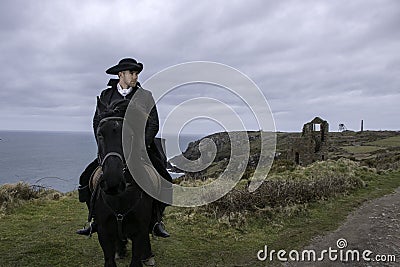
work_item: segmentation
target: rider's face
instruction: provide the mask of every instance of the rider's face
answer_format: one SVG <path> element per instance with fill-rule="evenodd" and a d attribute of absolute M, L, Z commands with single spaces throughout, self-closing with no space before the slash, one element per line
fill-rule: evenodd
<path fill-rule="evenodd" d="M 138 73 L 137 71 L 133 71 L 127 70 L 120 73 L 120 86 L 124 88 L 135 87 L 137 82 L 138 77 Z"/>

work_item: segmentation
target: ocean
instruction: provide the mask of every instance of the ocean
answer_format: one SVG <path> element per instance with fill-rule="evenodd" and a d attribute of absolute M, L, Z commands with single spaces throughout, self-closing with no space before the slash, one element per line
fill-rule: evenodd
<path fill-rule="evenodd" d="M 28 131 L 0 131 L 0 184 L 11 183 L 22 181 L 33 185 L 37 185 L 55 189 L 62 192 L 69 192 L 77 189 L 79 184 L 79 176 L 89 162 L 90 163 L 96 156 L 97 148 L 93 133 L 89 132 L 50 132 Z M 179 135 L 179 145 L 181 150 L 185 150 L 189 142 L 200 139 L 202 135 Z M 167 135 L 166 139 L 167 145 L 170 139 Z"/>

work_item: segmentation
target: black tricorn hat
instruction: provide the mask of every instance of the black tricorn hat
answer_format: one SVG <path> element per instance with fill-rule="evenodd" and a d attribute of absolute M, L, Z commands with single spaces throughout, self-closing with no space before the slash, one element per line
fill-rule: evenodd
<path fill-rule="evenodd" d="M 107 74 L 118 75 L 119 72 L 127 70 L 137 71 L 140 73 L 143 69 L 143 64 L 139 62 L 132 58 L 123 58 L 125 59 L 121 59 L 118 64 L 106 70 L 106 72 Z"/>

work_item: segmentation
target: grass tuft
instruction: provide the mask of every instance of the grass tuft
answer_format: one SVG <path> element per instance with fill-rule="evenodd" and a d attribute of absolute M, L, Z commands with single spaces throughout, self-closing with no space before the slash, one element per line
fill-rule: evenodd
<path fill-rule="evenodd" d="M 0 218 L 6 214 L 27 201 L 34 199 L 44 198 L 45 197 L 49 197 L 55 200 L 59 199 L 62 194 L 54 190 L 28 184 L 24 182 L 19 182 L 15 184 L 5 184 L 0 186 Z"/>

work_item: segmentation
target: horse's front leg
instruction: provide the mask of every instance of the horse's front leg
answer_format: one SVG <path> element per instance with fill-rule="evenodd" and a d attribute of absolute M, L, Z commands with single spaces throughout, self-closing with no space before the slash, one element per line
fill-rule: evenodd
<path fill-rule="evenodd" d="M 116 241 L 112 234 L 108 233 L 103 229 L 99 227 L 98 232 L 98 239 L 103 251 L 105 263 L 104 266 L 107 267 L 116 267 L 115 256 L 116 249 L 115 248 L 115 243 Z"/>
<path fill-rule="evenodd" d="M 143 266 L 142 262 L 146 266 L 154 266 L 154 257 L 152 251 L 151 252 L 151 247 L 149 235 L 147 231 L 147 228 L 144 228 L 141 232 L 135 235 L 132 239 L 132 260 L 130 264 L 130 267 L 141 267 Z"/>
<path fill-rule="evenodd" d="M 127 257 L 127 245 L 128 241 L 126 240 L 120 240 L 118 237 L 118 240 L 116 242 L 116 254 L 115 258 L 118 259 L 125 259 L 123 258 Z"/>

